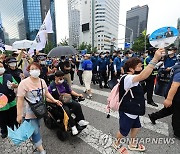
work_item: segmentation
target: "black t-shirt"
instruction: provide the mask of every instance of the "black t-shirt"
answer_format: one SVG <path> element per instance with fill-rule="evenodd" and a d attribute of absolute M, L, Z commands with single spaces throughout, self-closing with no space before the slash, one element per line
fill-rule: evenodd
<path fill-rule="evenodd" d="M 66 70 L 65 67 L 71 67 L 69 61 L 66 61 L 62 62 L 62 61 L 58 64 L 57 68 L 59 71 L 59 67 L 63 73 L 64 71 L 64 74 L 68 74 L 70 71 L 71 70 Z"/>

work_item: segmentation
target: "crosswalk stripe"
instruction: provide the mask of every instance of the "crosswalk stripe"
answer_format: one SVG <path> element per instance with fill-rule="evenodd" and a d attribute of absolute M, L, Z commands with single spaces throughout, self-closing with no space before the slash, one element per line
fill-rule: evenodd
<path fill-rule="evenodd" d="M 144 116 L 140 116 L 140 119 L 142 127 L 143 127 L 150 130 L 160 134 L 162 134 L 166 136 L 169 136 L 168 125 L 167 123 L 159 122 L 161 121 L 156 121 L 157 124 L 156 125 L 152 125 L 150 119 Z M 85 101 L 81 102 L 80 103 L 85 106 L 94 110 L 107 114 L 105 109 L 106 107 L 106 105 L 95 101 L 89 100 L 86 99 Z M 111 112 L 111 116 L 116 118 L 119 119 L 119 115 L 118 112 Z"/>
<path fill-rule="evenodd" d="M 104 91 L 95 89 L 92 89 L 92 93 L 107 97 L 109 96 L 109 92 Z M 146 103 L 146 107 L 158 110 L 160 110 L 164 107 L 163 104 L 157 103 L 155 104 L 158 104 L 158 107 L 157 107 L 147 104 L 147 101 Z M 80 90 L 83 90 L 83 87 L 81 86 L 76 85 L 72 85 L 72 89 L 73 88 Z"/>
<path fill-rule="evenodd" d="M 98 151 L 103 154 L 115 154 L 117 153 L 115 149 L 111 146 L 114 141 L 115 141 L 115 137 L 114 137 L 110 134 L 105 134 L 100 130 L 99 130 L 94 127 L 90 125 L 89 125 L 77 136 L 80 138 L 86 143 Z M 128 153 L 131 154 L 143 154 L 142 152 L 130 151 L 128 149 Z M 123 146 L 127 147 L 127 144 L 129 143 L 124 143 Z"/>

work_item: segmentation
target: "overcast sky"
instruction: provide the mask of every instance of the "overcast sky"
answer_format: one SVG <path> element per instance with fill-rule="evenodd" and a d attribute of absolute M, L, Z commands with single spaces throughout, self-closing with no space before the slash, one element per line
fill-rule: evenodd
<path fill-rule="evenodd" d="M 148 25 L 147 30 L 148 34 L 150 34 L 155 30 L 161 27 L 166 26 L 172 26 L 177 27 L 177 21 L 179 17 L 180 19 L 180 0 L 120 0 L 120 14 L 119 23 L 124 24 L 125 26 L 126 20 L 126 11 L 132 9 L 130 8 L 138 5 L 142 6 L 147 4 L 149 6 L 149 10 Z M 55 0 L 56 14 L 57 34 L 57 42 L 60 42 L 63 38 L 67 37 L 68 39 L 68 6 L 67 1 L 69 0 Z M 120 39 L 124 38 L 125 34 L 125 29 L 122 25 L 119 28 L 119 38 L 117 39 Z M 120 47 L 122 47 L 121 44 Z M 121 43 L 123 42 L 118 42 Z"/>

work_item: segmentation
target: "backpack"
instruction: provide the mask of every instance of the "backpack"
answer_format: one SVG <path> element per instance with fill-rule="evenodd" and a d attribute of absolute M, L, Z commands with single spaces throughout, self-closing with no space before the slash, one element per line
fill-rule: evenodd
<path fill-rule="evenodd" d="M 107 104 L 106 109 L 108 113 L 107 118 L 111 117 L 110 116 L 110 112 L 111 110 L 116 111 L 118 111 L 121 103 L 124 97 L 128 92 L 130 89 L 126 90 L 127 91 L 123 94 L 125 95 L 120 94 L 120 84 L 123 79 L 124 82 L 124 78 L 128 75 L 123 75 L 118 82 L 111 91 L 107 99 Z M 121 96 L 123 97 L 120 97 Z"/>

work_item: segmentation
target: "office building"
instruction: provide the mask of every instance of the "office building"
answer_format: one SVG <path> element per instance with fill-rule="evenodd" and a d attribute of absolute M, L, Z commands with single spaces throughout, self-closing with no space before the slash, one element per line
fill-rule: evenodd
<path fill-rule="evenodd" d="M 6 31 L 6 33 L 5 40 L 6 44 L 12 45 L 13 42 L 19 40 L 26 39 L 30 40 L 34 40 L 38 32 L 40 27 L 42 24 L 45 17 L 45 15 L 48 11 L 50 7 L 51 11 L 51 14 L 53 22 L 53 27 L 54 32 L 49 38 L 48 36 L 48 40 L 54 42 L 52 43 L 56 44 L 56 38 L 55 17 L 55 13 L 54 0 L 3 0 L 2 2 L 1 0 L 0 10 L 2 19 L 2 23 Z"/>
<path fill-rule="evenodd" d="M 80 28 L 80 14 L 81 0 L 68 0 L 68 9 L 69 25 L 69 45 L 73 46 L 77 48 L 79 46 Z"/>
<path fill-rule="evenodd" d="M 2 24 L 1 13 L 0 15 L 0 42 L 4 42 L 5 41 L 4 38 L 4 33 Z"/>
<path fill-rule="evenodd" d="M 81 0 L 80 3 L 80 29 L 76 28 L 81 31 L 79 32 L 78 32 L 80 37 L 79 38 L 79 45 L 83 42 L 88 43 L 86 44 L 91 44 L 92 47 L 97 47 L 98 51 L 99 52 L 110 51 L 112 48 L 112 44 L 114 49 L 117 49 L 118 30 L 119 20 L 119 10 L 120 0 Z M 79 20 L 77 17 L 77 22 L 79 22 Z M 69 27 L 71 27 L 71 23 Z M 70 37 L 72 37 L 71 34 Z M 75 32 L 75 27 L 74 30 Z"/>
<path fill-rule="evenodd" d="M 125 37 L 125 42 L 129 42 L 129 43 L 134 41 L 144 30 L 147 30 L 147 26 L 148 16 L 149 9 L 148 5 L 143 5 L 145 6 L 136 6 L 132 8 L 130 9 L 132 10 L 127 11 L 126 18 L 126 27 L 127 27 L 129 28 L 126 28 Z"/>

